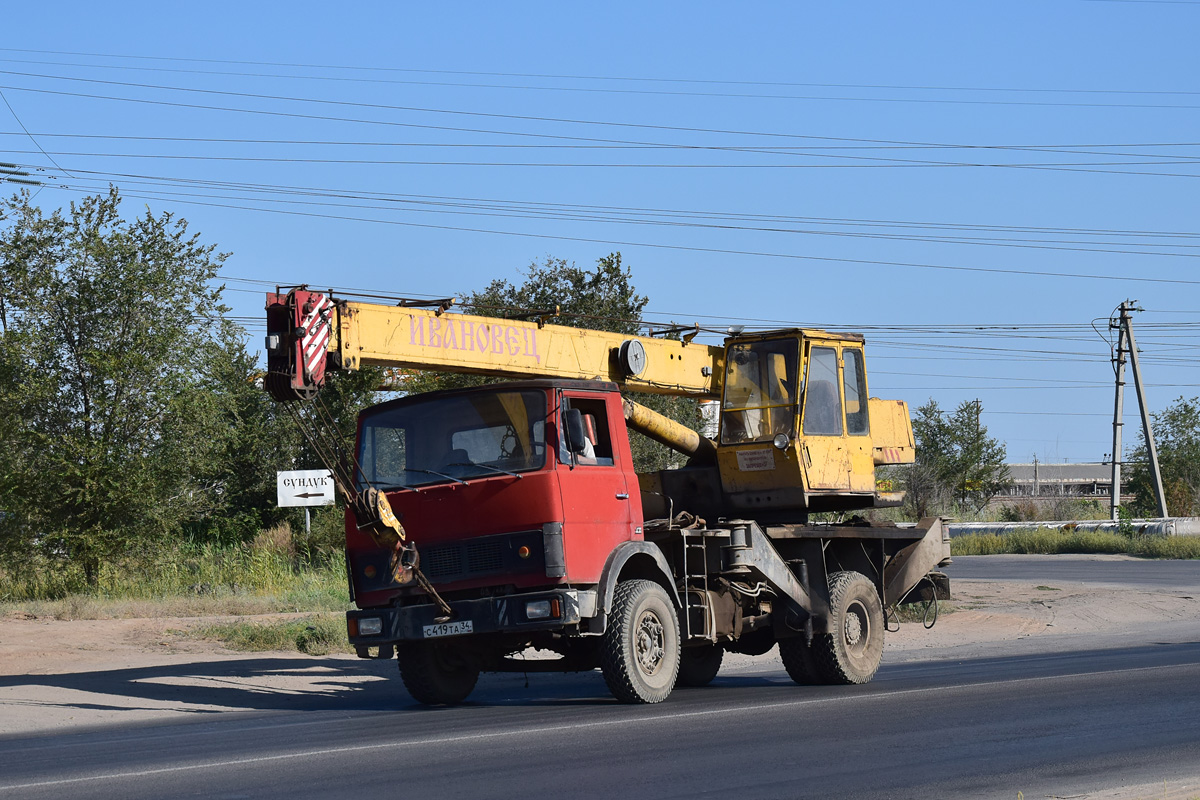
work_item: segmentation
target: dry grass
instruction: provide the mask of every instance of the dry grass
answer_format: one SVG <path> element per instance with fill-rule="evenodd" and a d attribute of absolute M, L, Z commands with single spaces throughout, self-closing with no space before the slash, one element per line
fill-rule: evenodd
<path fill-rule="evenodd" d="M 246 651 L 265 651 L 294 650 L 313 655 L 324 655 L 335 652 L 353 652 L 348 642 L 344 617 L 336 614 L 320 614 L 297 619 L 265 622 L 245 621 L 212 625 L 192 630 L 187 634 L 193 638 L 216 639 L 232 649 Z"/>
<path fill-rule="evenodd" d="M 1003 535 L 989 534 L 973 534 L 953 538 L 951 544 L 953 555 L 1029 554 L 1124 554 L 1155 558 L 1180 559 L 1200 558 L 1200 537 L 1129 536 L 1106 532 L 1053 530 L 1041 528 L 1035 531 L 1016 532 Z"/>
<path fill-rule="evenodd" d="M 295 537 L 289 524 L 285 522 L 271 528 L 261 531 L 255 538 L 250 546 L 253 551 L 268 553 L 282 559 L 292 562 L 296 559 Z"/>

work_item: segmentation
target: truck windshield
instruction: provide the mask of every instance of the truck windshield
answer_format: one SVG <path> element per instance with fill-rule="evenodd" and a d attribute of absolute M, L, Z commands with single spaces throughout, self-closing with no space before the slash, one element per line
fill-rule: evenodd
<path fill-rule="evenodd" d="M 721 440 L 726 444 L 771 440 L 777 434 L 793 434 L 798 399 L 797 378 L 798 342 L 795 338 L 733 344 L 727 350 L 727 369 L 722 407 Z"/>
<path fill-rule="evenodd" d="M 463 481 L 498 475 L 511 475 L 544 467 L 546 456 L 545 438 L 546 394 L 536 391 L 501 391 L 473 393 L 415 401 L 368 413 L 362 423 L 359 458 L 363 474 L 356 477 L 360 486 L 411 488 L 428 484 Z"/>

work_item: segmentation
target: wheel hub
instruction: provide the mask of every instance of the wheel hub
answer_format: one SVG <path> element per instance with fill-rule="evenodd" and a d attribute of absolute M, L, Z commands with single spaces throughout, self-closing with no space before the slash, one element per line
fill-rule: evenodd
<path fill-rule="evenodd" d="M 646 674 L 651 675 L 658 671 L 663 662 L 665 653 L 664 632 L 663 626 L 655 614 L 647 612 L 640 619 L 637 627 L 635 639 L 635 655 L 640 669 Z"/>
<path fill-rule="evenodd" d="M 844 625 L 844 634 L 846 644 L 852 646 L 858 645 L 863 640 L 864 626 L 864 620 L 856 608 L 851 608 L 845 616 Z"/>

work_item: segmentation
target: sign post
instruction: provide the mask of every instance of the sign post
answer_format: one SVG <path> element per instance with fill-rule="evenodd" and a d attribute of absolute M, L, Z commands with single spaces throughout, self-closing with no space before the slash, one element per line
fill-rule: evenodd
<path fill-rule="evenodd" d="M 302 470 L 277 472 L 277 504 L 281 507 L 305 507 L 306 535 L 311 533 L 310 507 L 332 505 L 335 501 L 335 487 L 330 470 Z"/>

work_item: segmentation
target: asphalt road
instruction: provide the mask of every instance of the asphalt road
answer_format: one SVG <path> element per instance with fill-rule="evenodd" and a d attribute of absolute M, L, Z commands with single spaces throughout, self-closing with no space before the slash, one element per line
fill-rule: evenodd
<path fill-rule="evenodd" d="M 1122 557 L 1068 555 L 1000 555 L 996 556 L 956 556 L 945 570 L 952 580 L 960 578 L 1037 582 L 1065 581 L 1101 585 L 1124 586 L 1143 589 L 1194 589 L 1200 592 L 1200 560 L 1160 560 Z"/>
<path fill-rule="evenodd" d="M 1067 796 L 1103 786 L 1172 780 L 1200 772 L 1200 641 L 1031 655 L 996 654 L 982 658 L 885 665 L 873 683 L 859 687 L 797 687 L 775 668 L 725 672 L 708 688 L 677 691 L 667 703 L 650 707 L 621 706 L 609 698 L 599 675 L 545 676 L 490 677 L 467 705 L 449 710 L 414 707 L 396 680 L 310 696 L 262 697 L 238 688 L 245 697 L 222 696 L 222 704 L 249 709 L 195 721 L 0 740 L 0 798 L 322 797 L 521 798 L 539 797 L 938 798 Z M 189 689 L 161 684 L 162 675 L 148 670 L 98 677 L 156 697 Z M 294 668 L 295 659 L 267 658 L 240 667 L 263 670 Z M 988 570 L 988 561 L 961 560 L 955 569 Z M 393 670 L 390 665 L 362 663 L 361 669 Z M 216 679 L 210 687 L 189 691 L 221 692 Z"/>

